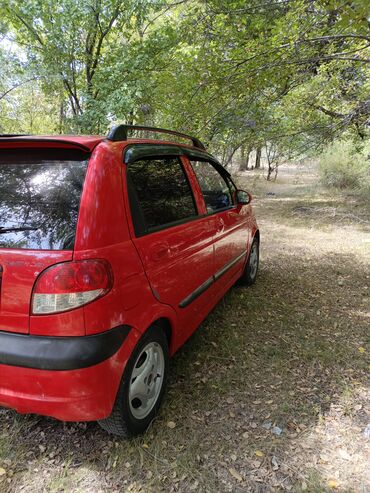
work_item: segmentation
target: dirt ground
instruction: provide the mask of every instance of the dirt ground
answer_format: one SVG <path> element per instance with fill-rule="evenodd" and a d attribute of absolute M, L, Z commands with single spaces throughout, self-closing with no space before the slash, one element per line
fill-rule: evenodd
<path fill-rule="evenodd" d="M 313 168 L 300 166 L 282 167 L 276 182 L 268 184 L 258 172 L 246 172 L 237 180 L 255 195 L 254 205 L 260 226 L 262 246 L 260 271 L 257 283 L 251 288 L 233 288 L 209 316 L 196 333 L 172 360 L 169 391 L 160 414 L 147 433 L 139 438 L 123 441 L 107 435 L 95 424 L 65 424 L 43 417 L 18 415 L 8 410 L 0 410 L 0 492 L 79 492 L 84 493 L 113 492 L 236 492 L 370 492 L 370 438 L 364 432 L 370 421 L 370 204 L 350 195 L 321 189 Z"/>

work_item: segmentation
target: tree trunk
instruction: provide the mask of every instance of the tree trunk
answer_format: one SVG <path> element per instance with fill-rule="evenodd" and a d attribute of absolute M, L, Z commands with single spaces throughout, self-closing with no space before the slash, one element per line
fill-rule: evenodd
<path fill-rule="evenodd" d="M 267 181 L 270 181 L 273 170 L 273 168 L 270 163 L 268 163 L 268 167 L 267 178 L 266 177 Z"/>
<path fill-rule="evenodd" d="M 62 100 L 60 104 L 59 121 L 59 134 L 63 134 L 65 129 L 64 127 L 65 123 L 65 116 L 66 118 L 65 109 L 65 103 L 63 99 Z"/>
<path fill-rule="evenodd" d="M 252 148 L 248 147 L 247 150 L 243 144 L 241 147 L 241 160 L 240 164 L 239 171 L 243 171 L 248 170 L 249 161 L 250 155 L 252 151 Z"/>
<path fill-rule="evenodd" d="M 260 169 L 261 159 L 262 146 L 258 146 L 256 150 L 255 168 L 256 169 Z"/>
<path fill-rule="evenodd" d="M 278 172 L 278 164 L 270 163 L 269 161 L 268 166 L 267 181 L 269 181 L 272 179 L 272 175 L 274 172 L 274 176 L 273 181 L 276 181 Z"/>

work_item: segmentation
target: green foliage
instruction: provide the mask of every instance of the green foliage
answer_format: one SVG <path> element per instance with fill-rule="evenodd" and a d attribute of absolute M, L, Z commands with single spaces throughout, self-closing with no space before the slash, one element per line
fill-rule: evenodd
<path fill-rule="evenodd" d="M 61 131 L 60 124 L 58 120 L 58 108 L 54 99 L 50 96 L 46 96 L 34 81 L 32 84 L 27 84 L 18 88 L 11 92 L 5 101 L 0 101 L 0 108 L 2 117 L 0 123 L 0 133 L 42 134 L 57 133 Z"/>
<path fill-rule="evenodd" d="M 351 141 L 335 141 L 322 155 L 320 159 L 319 167 L 322 179 L 326 185 L 342 189 L 350 189 L 359 191 L 365 195 L 369 196 L 370 192 L 370 147 L 364 148 L 356 148 Z"/>
<path fill-rule="evenodd" d="M 349 4 L 333 0 L 296 0 L 273 2 L 234 0 L 193 0 L 174 2 L 159 0 L 50 0 L 3 0 L 0 6 L 0 34 L 16 41 L 19 51 L 13 54 L 15 72 L 0 81 L 0 92 L 19 83 L 26 89 L 28 80 L 36 77 L 47 106 L 52 101 L 50 130 L 101 133 L 111 124 L 121 121 L 131 123 L 156 124 L 197 134 L 226 162 L 240 146 L 254 149 L 270 141 L 289 157 L 316 152 L 335 139 L 365 140 L 369 132 L 370 102 L 368 1 L 355 0 Z M 17 94 L 20 99 L 27 95 L 26 90 Z M 2 106 L 12 106 L 7 98 Z M 11 118 L 5 126 L 11 131 Z M 0 58 L 0 67 L 6 63 Z"/>
<path fill-rule="evenodd" d="M 63 123 L 65 130 L 92 132 L 100 132 L 105 130 L 109 120 L 134 118 L 147 85 L 144 81 L 144 70 L 152 69 L 153 51 L 157 50 L 163 40 L 150 35 L 150 19 L 162 5 L 158 1 L 149 2 L 142 0 L 91 0 L 87 2 L 80 0 L 62 0 L 47 2 L 40 0 L 15 1 L 11 0 L 4 0 L 0 12 L 7 23 L 8 30 L 16 40 L 28 62 L 28 70 L 37 74 L 42 82 L 45 94 L 63 92 L 67 108 Z"/>

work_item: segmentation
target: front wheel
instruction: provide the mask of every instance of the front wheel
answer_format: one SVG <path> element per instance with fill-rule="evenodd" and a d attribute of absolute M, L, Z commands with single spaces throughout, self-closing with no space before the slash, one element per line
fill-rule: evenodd
<path fill-rule="evenodd" d="M 249 256 L 242 275 L 239 281 L 240 285 L 248 286 L 253 284 L 256 280 L 258 271 L 259 263 L 259 240 L 255 237 L 250 248 Z"/>
<path fill-rule="evenodd" d="M 165 391 L 168 371 L 169 357 L 168 341 L 162 329 L 157 326 L 151 326 L 140 340 L 127 363 L 114 406 L 111 414 L 108 418 L 99 421 L 100 426 L 110 433 L 120 436 L 134 436 L 145 431 L 158 411 Z"/>

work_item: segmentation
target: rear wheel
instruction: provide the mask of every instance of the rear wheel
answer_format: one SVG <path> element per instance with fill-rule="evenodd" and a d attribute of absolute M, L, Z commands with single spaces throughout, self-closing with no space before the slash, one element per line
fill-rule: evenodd
<path fill-rule="evenodd" d="M 242 275 L 239 281 L 240 285 L 248 286 L 253 284 L 256 280 L 258 271 L 259 263 L 259 240 L 255 237 L 250 248 L 249 256 Z"/>
<path fill-rule="evenodd" d="M 160 327 L 152 325 L 140 340 L 127 363 L 114 406 L 111 414 L 108 418 L 99 421 L 100 426 L 110 433 L 120 436 L 131 436 L 139 434 L 145 431 L 157 413 L 161 403 L 166 386 L 169 358 L 168 342 L 166 336 Z"/>

